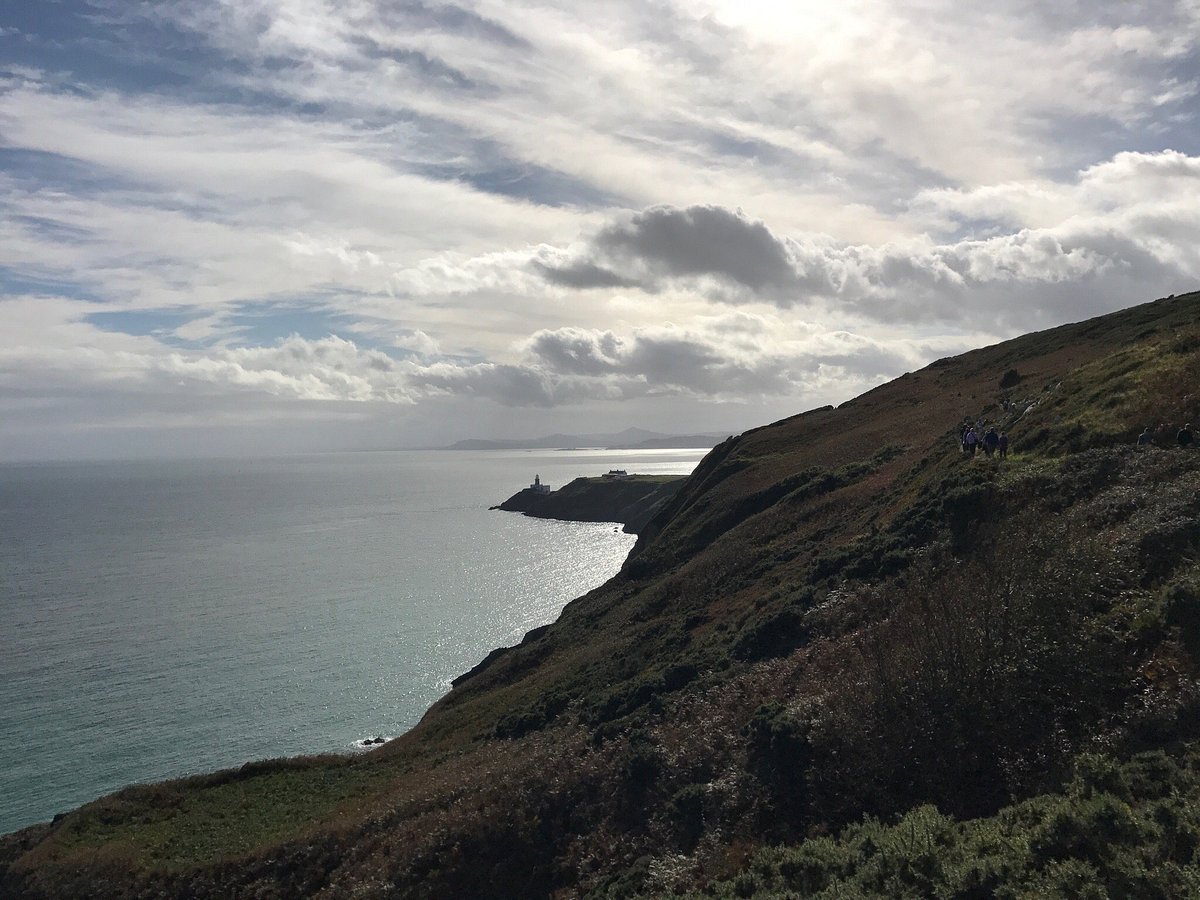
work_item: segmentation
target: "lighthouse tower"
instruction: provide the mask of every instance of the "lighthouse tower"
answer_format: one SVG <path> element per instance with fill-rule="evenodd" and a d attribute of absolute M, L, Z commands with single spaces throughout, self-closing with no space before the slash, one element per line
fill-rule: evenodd
<path fill-rule="evenodd" d="M 549 487 L 540 481 L 540 475 L 535 475 L 535 480 L 530 486 L 530 490 L 536 493 L 543 494 L 549 493 L 551 492 Z"/>

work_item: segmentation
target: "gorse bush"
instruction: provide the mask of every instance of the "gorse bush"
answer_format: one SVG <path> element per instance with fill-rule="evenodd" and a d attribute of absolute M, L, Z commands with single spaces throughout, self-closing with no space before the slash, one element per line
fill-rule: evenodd
<path fill-rule="evenodd" d="M 957 821 L 928 805 L 914 808 L 890 826 L 872 818 L 846 828 L 840 835 L 807 840 L 794 846 L 761 851 L 740 873 L 689 897 L 818 898 L 1075 898 L 1085 897 L 1160 900 L 1200 896 L 1200 749 L 1194 745 L 1175 757 L 1159 752 L 1136 756 L 1123 766 L 1104 756 L 1088 755 L 1077 760 L 1076 774 L 1063 791 L 1039 796 L 982 819 Z"/>

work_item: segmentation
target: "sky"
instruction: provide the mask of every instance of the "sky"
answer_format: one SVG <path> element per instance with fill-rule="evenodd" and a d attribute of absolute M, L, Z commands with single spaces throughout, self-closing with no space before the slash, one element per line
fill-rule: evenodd
<path fill-rule="evenodd" d="M 645 428 L 676 433 L 735 432 L 852 396 L 940 357 L 1200 286 L 1200 1 L 1140 2 L 700 0 L 597 3 L 401 0 L 36 0 L 0 10 L 0 459 L 228 455 L 430 446 L 462 439 Z"/>

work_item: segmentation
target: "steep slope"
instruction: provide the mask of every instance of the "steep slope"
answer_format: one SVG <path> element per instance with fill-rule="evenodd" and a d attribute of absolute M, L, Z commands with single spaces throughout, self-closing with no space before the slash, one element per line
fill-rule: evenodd
<path fill-rule="evenodd" d="M 726 441 L 714 449 L 642 533 L 620 576 L 568 605 L 558 622 L 481 661 L 409 734 L 364 757 L 289 761 L 124 792 L 0 841 L 0 894 L 7 896 L 545 896 L 659 894 L 707 885 L 743 896 L 789 884 L 783 860 L 759 858 L 771 878 L 736 880 L 756 849 L 838 830 L 868 815 L 890 818 L 927 804 L 952 817 L 984 817 L 1068 785 L 1079 760 L 1182 747 L 1195 740 L 1200 710 L 1200 451 L 1133 447 L 1134 437 L 1152 423 L 1165 443 L 1184 420 L 1200 420 L 1200 295 L 1191 293 L 932 363 L 845 404 L 799 415 Z M 957 444 L 962 421 L 993 421 L 1012 436 L 1013 455 L 1004 460 L 965 456 Z M 1176 834 L 1167 856 L 1185 874 L 1197 869 L 1196 842 Z M 1066 841 L 1049 861 L 1084 865 L 1087 846 Z M 1145 778 L 1122 803 L 1151 802 Z"/>

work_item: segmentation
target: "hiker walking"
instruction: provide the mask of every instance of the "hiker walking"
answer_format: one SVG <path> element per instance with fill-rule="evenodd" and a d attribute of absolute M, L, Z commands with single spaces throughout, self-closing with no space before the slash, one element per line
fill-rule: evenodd
<path fill-rule="evenodd" d="M 1178 446 L 1182 449 L 1190 449 L 1194 442 L 1194 436 L 1189 422 L 1181 428 L 1177 434 L 1176 439 Z"/>
<path fill-rule="evenodd" d="M 985 453 L 988 458 L 992 457 L 999 444 L 999 438 L 994 427 L 992 426 L 984 436 L 983 441 L 983 445 Z"/>
<path fill-rule="evenodd" d="M 1009 439 L 1005 432 L 1001 432 L 998 437 L 997 441 L 997 445 L 999 453 L 999 457 L 1002 459 L 1006 458 L 1009 445 Z"/>
<path fill-rule="evenodd" d="M 1150 446 L 1154 444 L 1154 436 L 1149 425 L 1147 426 L 1141 434 L 1140 433 L 1135 444 L 1140 447 L 1145 446 Z"/>
<path fill-rule="evenodd" d="M 979 439 L 977 434 L 974 428 L 969 428 L 964 438 L 964 442 L 967 452 L 973 457 L 975 456 Z"/>

